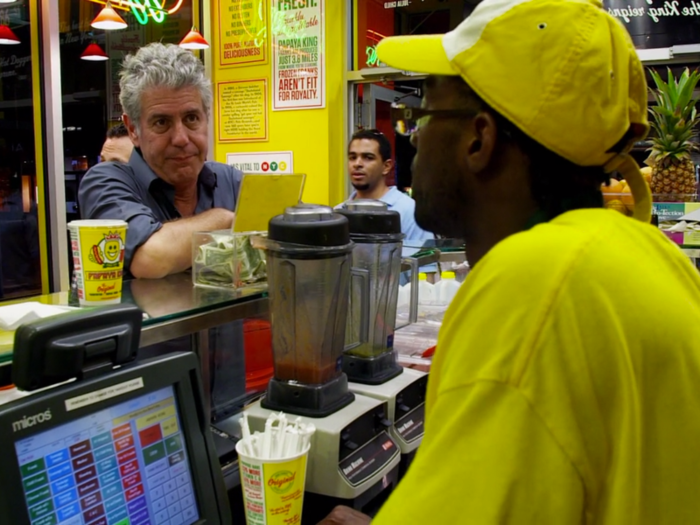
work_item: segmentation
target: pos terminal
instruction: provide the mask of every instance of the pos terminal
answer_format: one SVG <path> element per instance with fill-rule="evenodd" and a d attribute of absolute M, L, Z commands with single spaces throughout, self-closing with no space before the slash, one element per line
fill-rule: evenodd
<path fill-rule="evenodd" d="M 196 356 L 190 353 L 177 353 L 136 363 L 142 312 L 131 305 L 116 306 L 62 315 L 19 327 L 15 337 L 13 381 L 22 390 L 43 389 L 0 407 L 0 522 L 16 525 L 157 525 L 230 524 L 231 517 L 223 480 L 209 430 L 209 414 L 205 412 Z"/>

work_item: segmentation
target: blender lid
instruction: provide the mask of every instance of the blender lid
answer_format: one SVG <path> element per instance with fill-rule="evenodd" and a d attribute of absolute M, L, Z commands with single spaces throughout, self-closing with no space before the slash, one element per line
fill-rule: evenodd
<path fill-rule="evenodd" d="M 343 208 L 336 211 L 348 218 L 351 238 L 358 241 L 365 236 L 379 236 L 374 241 L 394 242 L 402 239 L 400 213 L 390 210 L 384 202 L 371 199 L 359 199 L 346 203 Z"/>
<path fill-rule="evenodd" d="M 375 199 L 356 199 L 345 202 L 342 206 L 342 209 L 346 209 L 354 211 L 367 211 L 388 210 L 388 206 L 385 202 Z"/>
<path fill-rule="evenodd" d="M 345 217 L 336 213 L 328 206 L 304 204 L 286 208 L 284 214 L 273 217 L 269 222 L 268 229 L 268 239 L 280 242 L 313 247 L 341 247 L 351 249 L 348 221 Z"/>
<path fill-rule="evenodd" d="M 295 222 L 307 222 L 317 220 L 329 220 L 333 214 L 333 210 L 329 206 L 310 204 L 299 204 L 294 206 L 285 208 L 284 217 L 285 215 L 285 220 Z"/>

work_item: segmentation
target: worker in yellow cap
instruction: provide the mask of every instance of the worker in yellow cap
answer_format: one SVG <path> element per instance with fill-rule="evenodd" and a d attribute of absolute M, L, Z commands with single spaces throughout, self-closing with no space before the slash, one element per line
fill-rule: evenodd
<path fill-rule="evenodd" d="M 408 471 L 371 524 L 537 524 L 676 525 L 700 522 L 700 276 L 681 251 L 650 223 L 650 194 L 628 150 L 648 132 L 645 74 L 626 31 L 594 0 L 483 0 L 460 26 L 446 35 L 387 38 L 378 45 L 379 60 L 398 69 L 428 73 L 423 108 L 394 108 L 396 129 L 412 134 L 418 150 L 413 175 L 416 221 L 424 229 L 465 239 L 471 272 L 446 312 L 429 378 L 424 439 Z M 634 218 L 603 208 L 600 187 L 614 170 L 624 174 L 636 199 Z M 323 523 L 368 523 L 370 517 L 340 506 Z"/>

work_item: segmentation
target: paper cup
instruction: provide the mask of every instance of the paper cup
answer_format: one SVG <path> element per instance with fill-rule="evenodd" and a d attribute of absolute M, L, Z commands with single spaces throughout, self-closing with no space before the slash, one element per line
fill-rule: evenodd
<path fill-rule="evenodd" d="M 83 305 L 100 305 L 115 304 L 121 302 L 122 281 L 127 222 L 119 220 L 80 220 L 70 222 L 68 226 L 70 233 L 75 278 L 77 283 L 79 303 Z"/>
<path fill-rule="evenodd" d="M 299 454 L 288 458 L 263 460 L 249 457 L 242 449 L 242 440 L 235 445 L 239 458 L 239 466 L 247 525 L 284 525 L 301 524 L 305 478 L 309 446 Z"/>

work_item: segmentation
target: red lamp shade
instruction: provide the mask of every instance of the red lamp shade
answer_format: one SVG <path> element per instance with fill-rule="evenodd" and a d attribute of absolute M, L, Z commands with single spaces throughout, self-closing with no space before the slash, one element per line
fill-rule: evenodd
<path fill-rule="evenodd" d="M 10 28 L 6 25 L 0 25 L 0 45 L 13 45 L 20 44 L 20 40 Z"/>
<path fill-rule="evenodd" d="M 122 17 L 112 8 L 111 4 L 108 0 L 105 6 L 91 23 L 91 26 L 98 29 L 107 30 L 115 30 L 127 28 L 129 26 Z"/>
<path fill-rule="evenodd" d="M 105 52 L 98 44 L 93 42 L 84 50 L 80 57 L 81 59 L 91 61 L 105 61 L 109 59 L 108 55 Z"/>
<path fill-rule="evenodd" d="M 207 49 L 210 47 L 208 43 L 198 31 L 193 27 L 191 31 L 186 35 L 180 43 L 179 46 L 186 49 L 197 50 L 203 49 Z"/>

